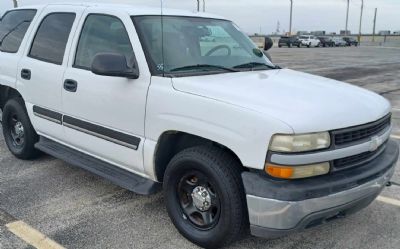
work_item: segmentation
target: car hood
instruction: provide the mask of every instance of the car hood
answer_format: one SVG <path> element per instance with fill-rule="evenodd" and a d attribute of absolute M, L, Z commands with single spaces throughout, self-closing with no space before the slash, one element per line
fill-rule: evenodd
<path fill-rule="evenodd" d="M 255 111 L 278 119 L 292 127 L 295 133 L 315 132 L 339 129 L 367 123 L 377 120 L 390 112 L 390 105 L 388 101 L 379 95 L 364 89 L 346 83 L 287 69 L 276 70 L 245 72 L 190 77 L 172 78 L 174 89 L 187 93 L 201 96 Z"/>

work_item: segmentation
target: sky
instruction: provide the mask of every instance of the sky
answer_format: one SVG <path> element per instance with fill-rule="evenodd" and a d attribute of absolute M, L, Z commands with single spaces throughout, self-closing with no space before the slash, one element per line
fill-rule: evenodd
<path fill-rule="evenodd" d="M 206 0 L 206 11 L 220 15 L 232 20 L 240 26 L 242 30 L 250 34 L 256 33 L 269 34 L 276 31 L 278 22 L 280 23 L 280 32 L 289 31 L 289 20 L 290 0 Z M 345 29 L 346 7 L 346 0 L 293 0 L 294 4 L 293 21 L 293 31 L 315 31 L 324 30 L 328 32 L 338 32 Z M 364 0 L 363 33 L 372 33 L 374 14 L 374 9 L 378 7 L 377 24 L 376 31 L 385 30 L 400 31 L 400 0 Z M 361 0 L 350 0 L 349 29 L 352 33 L 358 33 L 361 4 Z M 166 7 L 192 10 L 196 10 L 196 0 L 163 0 Z M 161 0 L 84 0 L 87 2 L 108 2 L 129 3 L 159 7 Z M 20 6 L 53 2 L 83 2 L 76 0 L 18 0 Z M 4 13 L 7 9 L 12 8 L 12 0 L 0 0 L 0 14 Z"/>

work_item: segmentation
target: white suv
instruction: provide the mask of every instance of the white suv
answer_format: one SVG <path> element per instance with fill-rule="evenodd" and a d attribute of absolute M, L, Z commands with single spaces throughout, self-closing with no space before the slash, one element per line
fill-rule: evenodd
<path fill-rule="evenodd" d="M 369 205 L 380 193 L 393 174 L 398 155 L 398 145 L 389 139 L 391 128 L 390 103 L 382 97 L 363 89 L 337 81 L 281 68 L 273 64 L 232 21 L 214 15 L 165 9 L 162 17 L 160 9 L 145 8 L 131 5 L 71 4 L 51 4 L 11 10 L 4 15 L 0 24 L 0 104 L 4 138 L 9 149 L 18 159 L 34 159 L 42 151 L 99 175 L 125 188 L 143 195 L 153 194 L 163 188 L 168 213 L 180 233 L 194 243 L 207 248 L 217 248 L 235 240 L 250 227 L 252 235 L 271 238 L 297 231 L 345 216 Z"/>
<path fill-rule="evenodd" d="M 299 37 L 299 41 L 300 40 L 302 46 L 307 46 L 308 48 L 313 47 L 319 47 L 321 42 L 320 41 L 318 38 L 312 35 L 303 35 Z"/>

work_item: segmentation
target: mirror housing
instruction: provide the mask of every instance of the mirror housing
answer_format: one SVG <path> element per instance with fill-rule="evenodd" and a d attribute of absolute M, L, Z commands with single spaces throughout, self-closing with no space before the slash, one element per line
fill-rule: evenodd
<path fill-rule="evenodd" d="M 273 40 L 269 37 L 265 37 L 264 50 L 266 51 L 272 48 L 274 43 L 273 44 Z"/>
<path fill-rule="evenodd" d="M 134 53 L 128 60 L 124 55 L 116 53 L 98 53 L 94 58 L 92 63 L 91 70 L 94 74 L 106 76 L 121 77 L 132 79 L 139 79 L 139 71 L 136 59 Z"/>

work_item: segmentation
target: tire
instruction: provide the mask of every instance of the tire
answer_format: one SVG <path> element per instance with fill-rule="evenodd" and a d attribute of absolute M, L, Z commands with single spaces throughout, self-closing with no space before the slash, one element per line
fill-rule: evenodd
<path fill-rule="evenodd" d="M 279 44 L 278 47 L 281 48 L 282 48 L 282 45 Z"/>
<path fill-rule="evenodd" d="M 301 44 L 298 44 L 297 47 L 300 48 L 301 48 Z"/>
<path fill-rule="evenodd" d="M 24 102 L 21 98 L 14 98 L 7 101 L 2 116 L 3 133 L 6 144 L 12 154 L 18 158 L 24 160 L 28 160 L 33 159 L 39 156 L 40 152 L 34 148 L 34 144 L 38 142 L 39 138 L 32 125 L 28 116 Z"/>
<path fill-rule="evenodd" d="M 311 43 L 310 42 L 307 46 L 309 49 L 311 47 Z"/>
<path fill-rule="evenodd" d="M 187 149 L 177 154 L 168 165 L 165 173 L 163 186 L 166 205 L 169 216 L 177 229 L 185 238 L 198 245 L 205 248 L 218 248 L 227 245 L 240 238 L 246 231 L 248 227 L 248 217 L 244 190 L 241 178 L 241 164 L 232 156 L 228 153 L 218 148 L 201 146 Z M 198 192 L 195 190 L 202 187 L 208 192 L 204 195 L 200 196 L 210 196 L 209 203 L 203 200 L 200 208 L 195 204 L 196 198 L 193 194 Z M 200 211 L 203 206 L 208 204 L 212 207 L 207 211 Z M 206 223 L 204 217 L 207 217 L 207 212 L 210 222 Z"/>

